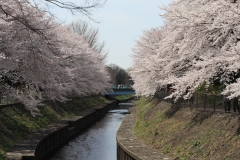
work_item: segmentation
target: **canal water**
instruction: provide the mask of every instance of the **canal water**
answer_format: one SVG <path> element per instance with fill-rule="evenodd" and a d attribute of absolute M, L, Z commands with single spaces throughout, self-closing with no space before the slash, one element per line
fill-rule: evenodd
<path fill-rule="evenodd" d="M 107 113 L 105 117 L 74 139 L 60 149 L 51 159 L 52 160 L 115 160 L 117 159 L 116 146 L 116 133 L 128 111 L 129 110 L 123 109 L 119 110 L 112 110 Z"/>

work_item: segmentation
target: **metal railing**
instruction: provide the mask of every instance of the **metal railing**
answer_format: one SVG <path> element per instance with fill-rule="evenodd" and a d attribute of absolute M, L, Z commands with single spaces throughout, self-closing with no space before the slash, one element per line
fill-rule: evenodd
<path fill-rule="evenodd" d="M 6 105 L 11 105 L 17 103 L 17 102 L 13 100 L 15 99 L 13 99 L 9 96 L 8 92 L 4 92 L 0 90 L 0 107 Z"/>
<path fill-rule="evenodd" d="M 180 98 L 175 102 L 172 98 L 164 99 L 166 97 L 170 95 L 172 93 L 164 92 L 157 92 L 155 95 L 155 97 L 162 101 L 166 101 L 173 104 L 173 106 L 175 106 L 179 108 L 185 108 L 190 107 L 188 108 L 206 111 L 221 112 L 240 112 L 240 103 L 238 100 L 238 98 L 235 98 L 230 100 L 226 98 L 222 95 L 216 95 L 201 93 L 197 93 L 199 92 L 194 93 L 192 97 L 191 98 L 186 100 L 182 98 Z"/>

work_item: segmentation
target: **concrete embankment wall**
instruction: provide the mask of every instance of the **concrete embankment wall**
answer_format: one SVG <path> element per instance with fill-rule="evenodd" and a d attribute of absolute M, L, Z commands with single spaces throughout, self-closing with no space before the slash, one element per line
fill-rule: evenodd
<path fill-rule="evenodd" d="M 6 155 L 6 160 L 43 160 L 47 159 L 61 146 L 92 124 L 96 122 L 105 115 L 108 111 L 117 107 L 119 101 L 113 101 L 103 106 L 97 106 L 93 108 L 84 111 L 75 116 L 68 118 L 66 118 L 57 123 L 54 123 L 18 141 L 15 145 Z"/>
<path fill-rule="evenodd" d="M 151 148 L 144 143 L 139 138 L 135 136 L 134 131 L 133 133 L 135 119 L 136 109 L 135 107 L 131 107 L 129 110 L 129 114 L 126 115 L 117 133 L 117 138 L 116 136 L 117 142 L 117 160 L 171 160 L 168 157 L 160 153 L 156 150 Z"/>

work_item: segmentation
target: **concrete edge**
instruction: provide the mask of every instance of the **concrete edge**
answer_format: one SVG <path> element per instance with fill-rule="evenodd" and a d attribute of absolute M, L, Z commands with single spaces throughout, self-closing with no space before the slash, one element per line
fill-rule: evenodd
<path fill-rule="evenodd" d="M 104 116 L 108 110 L 112 109 L 118 105 L 117 101 L 115 100 L 114 100 L 109 103 L 107 103 L 103 105 L 96 106 L 90 109 L 85 110 L 79 113 L 79 115 L 74 116 L 70 118 L 66 118 L 58 122 L 57 122 L 50 124 L 36 132 L 21 139 L 17 141 L 15 145 L 11 148 L 9 152 L 6 153 L 6 155 L 5 159 L 8 160 L 33 160 L 44 159 L 50 156 L 49 152 L 55 151 L 55 149 L 56 149 L 72 138 L 75 134 L 79 133 L 79 131 L 82 131 L 82 126 L 84 130 L 85 128 L 86 130 L 87 126 L 96 121 L 100 118 Z M 51 144 L 52 143 L 58 143 L 55 145 L 53 144 L 54 148 L 50 148 L 45 154 L 47 155 L 41 155 L 41 157 L 37 157 L 36 152 L 38 148 L 43 148 L 39 150 L 46 150 L 45 145 L 42 146 L 38 145 L 45 141 L 47 140 L 45 139 L 51 139 Z M 59 139 L 52 140 L 56 137 L 59 137 L 59 135 L 55 136 L 56 133 L 64 131 L 65 135 L 66 136 L 61 136 L 64 133 L 59 133 L 61 140 L 60 138 L 61 143 L 59 143 Z M 76 126 L 71 126 L 70 123 L 75 123 L 75 122 L 80 124 L 76 124 Z M 74 134 L 70 133 L 71 131 L 69 130 L 74 130 Z M 83 122 L 77 122 L 82 120 L 85 119 Z M 45 143 L 49 144 L 49 141 Z M 84 122 L 88 124 L 83 124 Z M 80 129 L 76 127 L 80 127 L 81 129 Z"/>
<path fill-rule="evenodd" d="M 151 148 L 142 142 L 134 133 L 135 112 L 136 107 L 132 107 L 131 106 L 130 111 L 131 114 L 126 115 L 116 135 L 117 145 L 117 159 L 120 160 L 130 159 L 131 160 L 170 160 L 170 158 L 165 155 L 164 155 L 157 150 Z"/>

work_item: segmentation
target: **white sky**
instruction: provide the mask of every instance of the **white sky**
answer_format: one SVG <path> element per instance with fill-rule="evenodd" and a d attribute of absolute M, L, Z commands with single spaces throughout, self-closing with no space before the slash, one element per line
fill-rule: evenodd
<path fill-rule="evenodd" d="M 106 44 L 106 50 L 108 50 L 107 64 L 115 64 L 125 69 L 131 66 L 132 62 L 131 54 L 133 54 L 132 49 L 135 44 L 135 40 L 138 40 L 144 30 L 150 29 L 154 27 L 161 26 L 164 24 L 163 19 L 158 15 L 163 13 L 159 8 L 172 2 L 174 0 L 107 0 L 106 4 L 101 8 L 95 11 L 92 16 L 95 20 L 100 22 L 96 23 L 90 20 L 87 20 L 92 26 L 99 29 L 100 35 L 100 41 L 104 41 Z M 55 7 L 50 10 L 60 19 L 58 20 L 68 24 L 73 21 L 84 20 L 84 18 L 79 16 L 77 17 L 65 10 Z"/>

